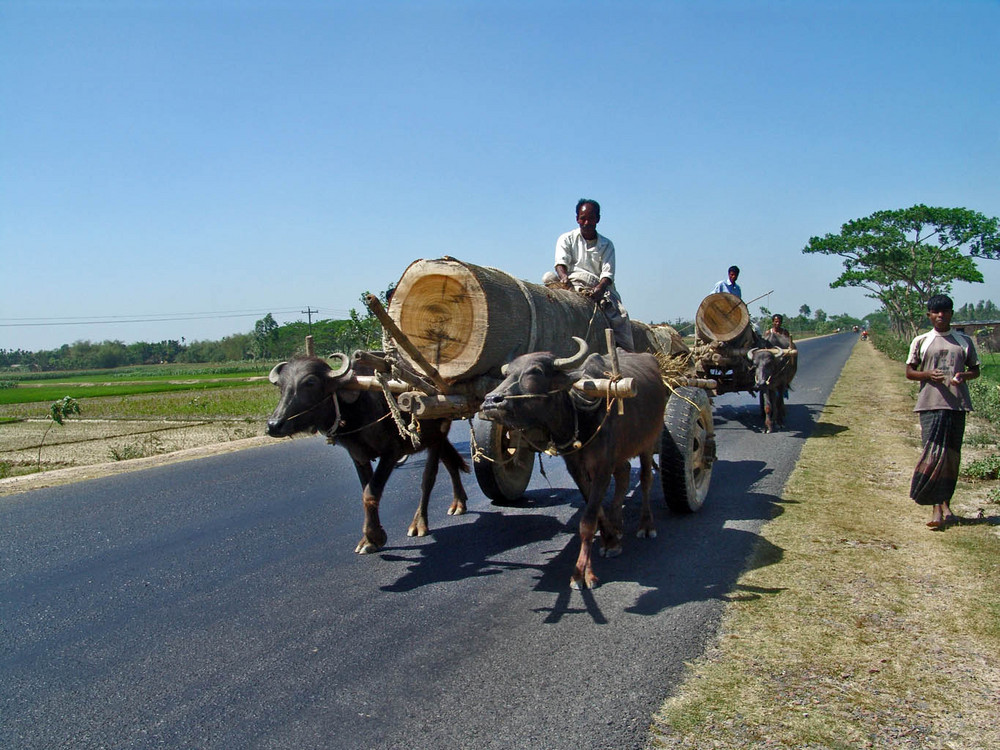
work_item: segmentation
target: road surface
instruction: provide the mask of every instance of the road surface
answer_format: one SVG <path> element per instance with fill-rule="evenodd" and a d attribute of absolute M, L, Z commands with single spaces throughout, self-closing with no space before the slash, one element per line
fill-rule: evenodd
<path fill-rule="evenodd" d="M 658 485 L 654 499 L 659 536 L 651 541 L 627 536 L 622 557 L 597 560 L 600 588 L 572 592 L 567 583 L 578 548 L 577 516 L 582 504 L 560 460 L 545 457 L 545 477 L 536 469 L 523 507 L 492 506 L 468 475 L 469 514 L 448 518 L 449 484 L 442 470 L 430 505 L 431 535 L 421 540 L 404 536 L 417 501 L 423 458 L 413 457 L 390 478 L 381 516 L 390 541 L 378 555 L 354 555 L 361 527 L 360 491 L 345 452 L 318 437 L 281 441 L 266 447 L 0 498 L 0 748 L 471 748 L 608 749 L 645 748 L 651 717 L 715 633 L 726 599 L 768 594 L 732 589 L 763 523 L 781 509 L 780 492 L 857 337 L 846 334 L 803 342 L 786 431 L 763 435 L 754 397 L 732 393 L 714 400 L 719 455 L 706 505 L 697 515 L 675 516 L 666 511 Z M 452 440 L 468 456 L 468 424 L 453 425 Z M 633 491 L 626 503 L 626 530 L 637 522 L 638 500 Z M 783 550 L 766 548 L 763 564 L 779 560 Z"/>

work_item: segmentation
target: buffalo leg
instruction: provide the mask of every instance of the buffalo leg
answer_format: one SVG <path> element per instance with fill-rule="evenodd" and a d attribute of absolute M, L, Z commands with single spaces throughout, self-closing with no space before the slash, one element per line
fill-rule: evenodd
<path fill-rule="evenodd" d="M 461 480 L 460 471 L 468 471 L 468 467 L 450 441 L 446 439 L 441 447 L 440 461 L 445 465 L 452 482 L 453 498 L 452 504 L 447 511 L 448 515 L 464 515 L 467 510 L 467 495 Z"/>
<path fill-rule="evenodd" d="M 577 562 L 571 580 L 571 587 L 579 589 L 596 587 L 598 580 L 593 571 L 592 556 L 592 545 L 595 537 L 603 499 L 611 480 L 610 476 L 593 477 L 590 486 L 590 494 L 580 522 L 580 534 L 581 546 Z"/>
<path fill-rule="evenodd" d="M 642 453 L 640 457 L 640 484 L 642 499 L 642 504 L 637 537 L 642 538 L 655 538 L 657 534 L 651 509 L 650 496 L 653 479 L 653 458 L 651 453 Z"/>
<path fill-rule="evenodd" d="M 604 523 L 600 523 L 602 543 L 600 554 L 605 557 L 614 557 L 620 555 L 622 551 L 623 524 L 623 504 L 630 483 L 631 467 L 630 462 L 625 460 L 614 470 L 614 492 L 610 508 Z"/>
<path fill-rule="evenodd" d="M 773 406 L 772 403 L 772 395 L 770 391 L 765 389 L 761 391 L 761 397 L 763 406 L 765 425 L 764 423 L 765 433 L 771 433 L 773 428 L 772 417 Z"/>
<path fill-rule="evenodd" d="M 359 476 L 364 484 L 363 497 L 364 520 L 362 537 L 354 551 L 359 554 L 368 554 L 377 551 L 383 547 L 387 541 L 387 535 L 380 522 L 378 510 L 381 497 L 386 483 L 400 455 L 382 455 L 373 473 L 369 464 L 356 463 Z"/>
<path fill-rule="evenodd" d="M 440 455 L 440 446 L 432 445 L 427 448 L 427 456 L 421 484 L 421 498 L 413 519 L 407 531 L 407 535 L 411 537 L 415 536 L 420 537 L 426 536 L 429 530 L 428 513 L 429 498 L 436 480 Z"/>

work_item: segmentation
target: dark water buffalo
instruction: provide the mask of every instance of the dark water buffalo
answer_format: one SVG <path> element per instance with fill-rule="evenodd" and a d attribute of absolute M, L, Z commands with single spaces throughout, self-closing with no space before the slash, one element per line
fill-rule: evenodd
<path fill-rule="evenodd" d="M 604 398 L 589 398 L 571 389 L 574 381 L 581 378 L 605 378 L 612 372 L 608 357 L 595 354 L 587 357 L 587 344 L 575 336 L 580 351 L 571 358 L 558 358 L 548 351 L 521 355 L 505 367 L 505 380 L 484 398 L 481 415 L 511 428 L 544 435 L 563 457 L 568 470 L 583 495 L 586 505 L 580 523 L 581 548 L 570 584 L 575 588 L 593 588 L 598 580 L 593 571 L 591 548 L 598 526 L 601 531 L 603 556 L 620 555 L 623 531 L 622 508 L 630 477 L 630 458 L 640 456 L 642 503 L 638 537 L 652 537 L 656 534 L 649 502 L 654 453 L 659 449 L 667 391 L 654 355 L 619 352 L 621 376 L 634 378 L 638 395 L 624 400 L 624 413 L 620 415 L 616 406 L 608 409 Z M 605 511 L 602 503 L 613 476 L 616 488 L 610 507 Z"/>
<path fill-rule="evenodd" d="M 765 421 L 765 433 L 771 433 L 775 427 L 784 426 L 786 413 L 785 404 L 785 394 L 797 371 L 797 352 L 789 337 L 769 331 L 758 342 L 759 346 L 749 351 L 748 356 L 753 363 L 755 374 L 755 385 L 759 392 L 761 413 Z"/>
<path fill-rule="evenodd" d="M 270 373 L 270 381 L 281 388 L 281 399 L 267 422 L 267 432 L 273 437 L 289 436 L 302 432 L 321 432 L 346 448 L 355 465 L 363 490 L 364 525 L 362 537 L 355 550 L 359 554 L 374 552 L 384 546 L 388 537 L 379 520 L 378 508 L 385 484 L 401 457 L 424 449 L 428 451 L 422 482 L 420 502 L 408 531 L 408 536 L 425 536 L 428 532 L 427 510 L 429 497 L 437 475 L 439 459 L 451 475 L 454 497 L 448 515 L 458 515 L 466 513 L 467 497 L 458 471 L 469 471 L 469 467 L 447 438 L 450 420 L 440 419 L 418 421 L 420 440 L 416 448 L 408 437 L 401 436 L 382 392 L 343 389 L 343 384 L 352 376 L 349 361 L 345 355 L 335 355 L 341 359 L 337 370 L 316 357 L 297 358 L 277 364 Z M 372 374 L 372 370 L 357 364 L 352 370 L 358 374 Z M 373 472 L 372 462 L 376 460 L 377 464 Z"/>

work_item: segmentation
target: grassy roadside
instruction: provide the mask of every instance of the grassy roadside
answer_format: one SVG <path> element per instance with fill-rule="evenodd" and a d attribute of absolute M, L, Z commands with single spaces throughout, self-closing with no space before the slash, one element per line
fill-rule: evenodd
<path fill-rule="evenodd" d="M 961 482 L 952 509 L 969 520 L 940 533 L 925 527 L 930 512 L 908 500 L 909 480 L 919 452 L 919 427 L 912 411 L 913 393 L 899 366 L 867 345 L 857 345 L 787 485 L 774 519 L 761 530 L 770 556 L 755 559 L 732 592 L 716 644 L 690 666 L 687 679 L 654 720 L 654 748 L 1000 748 L 1000 508 L 988 501 L 986 488 Z"/>

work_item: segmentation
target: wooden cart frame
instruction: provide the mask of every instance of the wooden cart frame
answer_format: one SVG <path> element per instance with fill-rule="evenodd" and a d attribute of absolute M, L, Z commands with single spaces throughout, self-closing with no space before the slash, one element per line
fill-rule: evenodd
<path fill-rule="evenodd" d="M 501 382 L 500 378 L 482 375 L 457 382 L 446 382 L 398 327 L 375 296 L 367 295 L 365 302 L 395 343 L 417 367 L 408 366 L 402 358 L 386 352 L 357 351 L 351 359 L 374 371 L 375 375 L 355 375 L 346 387 L 384 391 L 397 420 L 405 413 L 416 419 L 446 418 L 470 420 L 472 457 L 476 479 L 483 493 L 493 501 L 502 504 L 514 503 L 523 496 L 532 476 L 536 453 L 549 452 L 540 437 L 479 418 L 477 414 L 486 395 Z M 699 510 L 707 497 L 716 454 L 714 430 L 709 393 L 717 385 L 714 381 L 696 378 L 692 373 L 671 379 L 659 454 L 661 482 L 666 503 L 674 512 L 687 513 Z M 573 387 L 587 395 L 626 400 L 635 394 L 631 379 L 615 377 L 605 379 L 584 379 L 576 382 Z M 613 353 L 609 329 L 608 350 Z"/>

